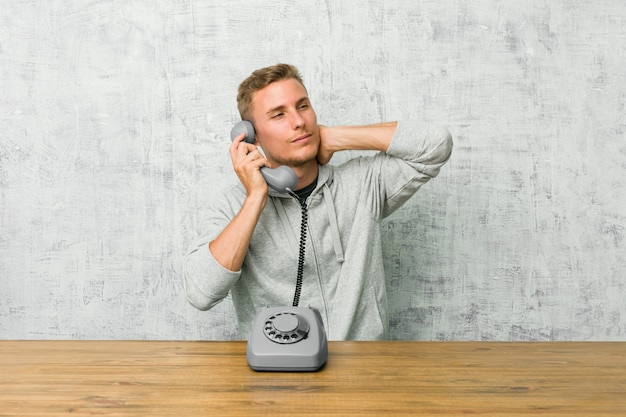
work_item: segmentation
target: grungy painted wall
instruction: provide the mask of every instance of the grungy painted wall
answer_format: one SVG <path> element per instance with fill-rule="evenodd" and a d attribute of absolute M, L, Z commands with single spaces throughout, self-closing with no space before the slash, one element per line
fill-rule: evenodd
<path fill-rule="evenodd" d="M 235 337 L 234 312 L 228 300 L 209 312 L 198 312 L 186 303 L 181 284 L 181 262 L 208 200 L 225 182 L 236 181 L 227 152 L 229 127 L 238 119 L 234 97 L 238 83 L 254 69 L 279 62 L 292 62 L 303 72 L 320 124 L 356 124 L 411 118 L 450 127 L 456 142 L 453 157 L 440 175 L 383 224 L 393 338 L 429 340 L 626 340 L 626 2 L 605 0 L 504 2 L 498 0 L 433 2 L 424 0 L 354 1 L 196 1 L 28 0 L 2 2 L 0 21 L 0 338 L 53 339 L 227 339 Z M 335 157 L 333 164 L 355 155 L 349 152 Z"/>

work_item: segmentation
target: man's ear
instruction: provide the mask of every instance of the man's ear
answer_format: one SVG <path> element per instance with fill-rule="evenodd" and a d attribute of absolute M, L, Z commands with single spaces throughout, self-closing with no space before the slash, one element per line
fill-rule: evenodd
<path fill-rule="evenodd" d="M 256 124 L 253 118 L 251 117 L 250 116 L 247 120 L 251 123 L 254 129 L 254 140 L 253 144 L 256 146 L 261 146 L 261 145 L 258 139 L 258 133 L 256 128 Z"/>

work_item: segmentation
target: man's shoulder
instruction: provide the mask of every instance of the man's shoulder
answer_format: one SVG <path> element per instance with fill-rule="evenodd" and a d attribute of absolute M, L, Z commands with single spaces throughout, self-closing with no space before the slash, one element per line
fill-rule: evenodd
<path fill-rule="evenodd" d="M 345 156 L 341 159 L 330 164 L 326 165 L 332 172 L 334 176 L 350 176 L 362 171 L 368 170 L 382 163 L 386 157 L 385 153 L 378 151 L 349 151 L 349 154 Z"/>
<path fill-rule="evenodd" d="M 216 191 L 213 191 L 210 199 L 212 207 L 222 209 L 225 207 L 240 207 L 245 199 L 246 195 L 245 189 L 241 183 L 227 183 Z"/>

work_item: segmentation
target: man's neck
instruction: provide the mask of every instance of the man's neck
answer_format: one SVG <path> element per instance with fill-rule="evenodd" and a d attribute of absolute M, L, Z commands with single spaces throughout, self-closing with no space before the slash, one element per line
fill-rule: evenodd
<path fill-rule="evenodd" d="M 319 171 L 319 167 L 316 160 L 312 161 L 312 163 L 308 164 L 305 166 L 295 167 L 293 168 L 298 178 L 298 183 L 295 190 L 299 190 L 309 185 L 317 179 Z"/>

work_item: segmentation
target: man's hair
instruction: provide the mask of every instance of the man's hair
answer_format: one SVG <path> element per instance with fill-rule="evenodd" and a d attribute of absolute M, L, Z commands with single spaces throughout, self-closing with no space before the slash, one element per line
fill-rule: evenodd
<path fill-rule="evenodd" d="M 252 101 L 254 93 L 264 88 L 274 82 L 283 80 L 294 79 L 304 86 L 302 78 L 298 70 L 295 66 L 287 64 L 279 64 L 259 69 L 255 71 L 239 85 L 237 97 L 237 104 L 240 115 L 242 119 L 247 120 L 250 118 L 252 110 Z"/>

